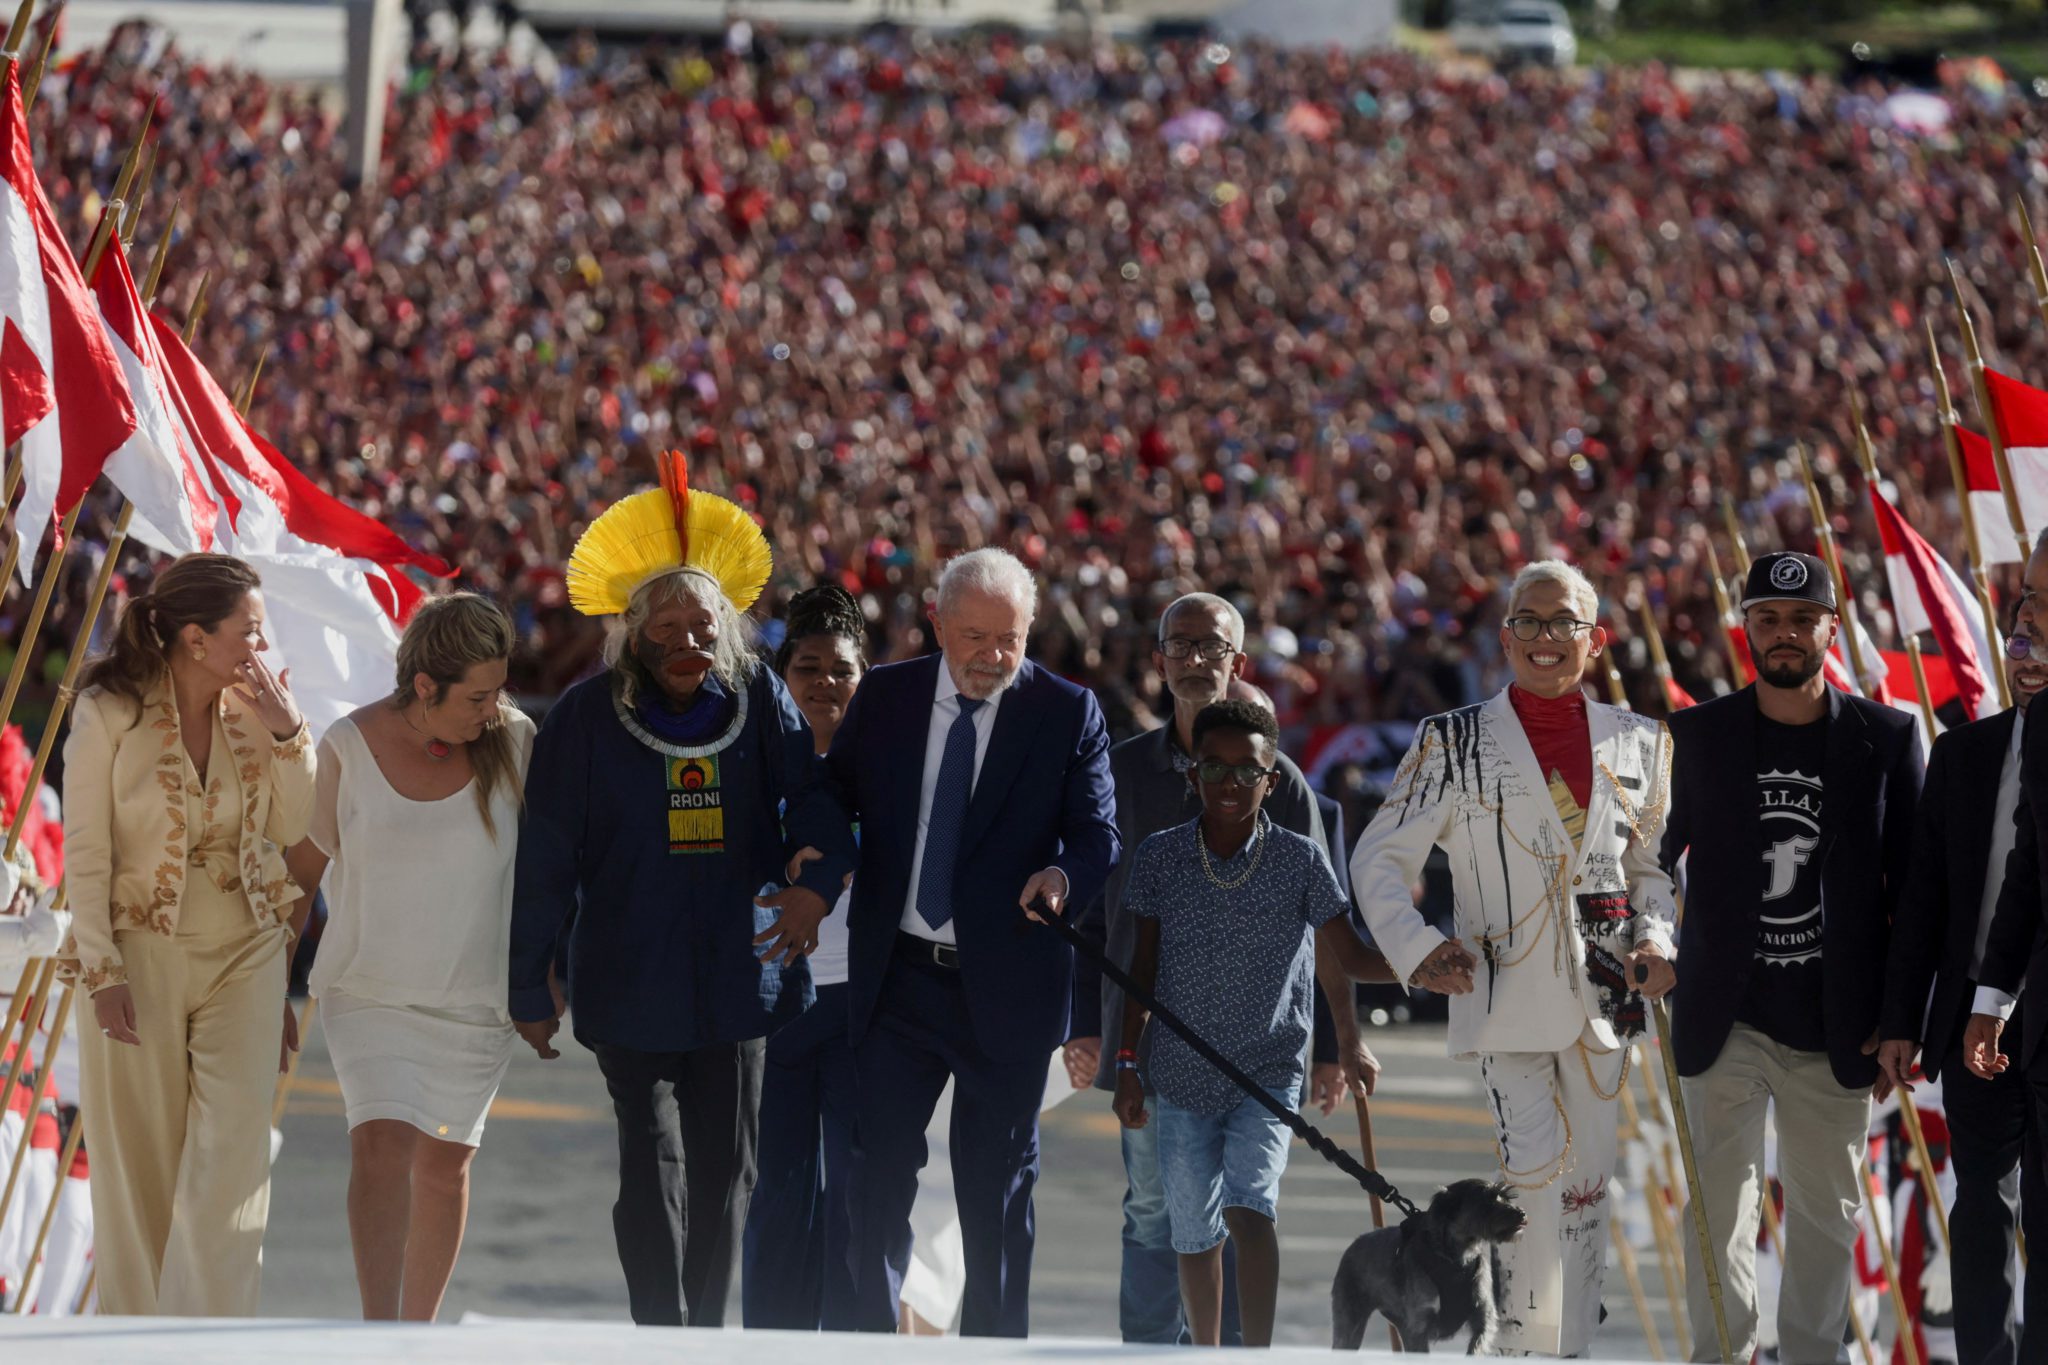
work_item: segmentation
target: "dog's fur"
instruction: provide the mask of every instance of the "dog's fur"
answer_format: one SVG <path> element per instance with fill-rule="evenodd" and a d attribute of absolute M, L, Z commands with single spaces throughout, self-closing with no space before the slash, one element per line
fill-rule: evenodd
<path fill-rule="evenodd" d="M 1380 1229 L 1359 1237 L 1343 1255 L 1332 1286 L 1333 1348 L 1358 1350 L 1375 1311 L 1385 1315 L 1399 1331 L 1403 1350 L 1428 1352 L 1432 1344 L 1469 1331 L 1468 1355 L 1489 1351 L 1507 1308 L 1497 1266 L 1497 1245 L 1515 1239 L 1528 1220 L 1503 1183 L 1466 1178 L 1439 1191 L 1427 1208 L 1400 1226 Z"/>

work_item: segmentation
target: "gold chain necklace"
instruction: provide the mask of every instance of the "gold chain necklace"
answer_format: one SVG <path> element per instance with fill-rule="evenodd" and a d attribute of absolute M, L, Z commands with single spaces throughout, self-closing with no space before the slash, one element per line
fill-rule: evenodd
<path fill-rule="evenodd" d="M 1197 832 L 1197 842 L 1204 873 L 1208 880 L 1219 889 L 1234 890 L 1243 887 L 1255 873 L 1262 857 L 1264 846 L 1263 829 L 1256 830 L 1252 838 L 1253 848 L 1247 868 L 1233 881 L 1226 881 L 1217 875 L 1213 867 L 1205 839 L 1198 827 Z"/>

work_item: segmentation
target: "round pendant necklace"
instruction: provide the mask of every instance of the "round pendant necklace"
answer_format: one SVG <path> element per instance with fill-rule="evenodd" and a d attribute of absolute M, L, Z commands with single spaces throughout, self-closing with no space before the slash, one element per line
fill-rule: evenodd
<path fill-rule="evenodd" d="M 432 736 L 422 729 L 413 721 L 408 708 L 401 708 L 401 714 L 410 728 L 427 740 L 426 751 L 431 758 L 438 760 L 445 760 L 453 753 L 452 746 L 445 741 Z"/>

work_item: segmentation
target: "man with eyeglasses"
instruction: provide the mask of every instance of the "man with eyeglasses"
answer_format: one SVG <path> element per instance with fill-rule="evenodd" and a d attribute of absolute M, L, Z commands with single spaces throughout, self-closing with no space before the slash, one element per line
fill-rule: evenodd
<path fill-rule="evenodd" d="M 1121 848 L 1134 850 L 1150 835 L 1185 824 L 1202 811 L 1196 788 L 1191 783 L 1194 719 L 1206 708 L 1226 700 L 1231 682 L 1246 672 L 1243 617 L 1230 602 L 1213 594 L 1195 593 L 1174 600 L 1162 615 L 1152 660 L 1174 702 L 1171 724 L 1125 740 L 1109 752 Z M 1125 1128 L 1122 1153 L 1127 1171 L 1119 1316 L 1124 1341 L 1170 1344 L 1189 1340 L 1159 1164 L 1156 1128 Z M 1092 1071 L 1096 1088 L 1115 1092 L 1115 1068 L 1095 1065 L 1097 1057 L 1123 1052 L 1124 995 L 1115 985 L 1084 969 L 1077 973 L 1075 1017 L 1067 1056 L 1074 1078 Z M 1379 1067 L 1360 1039 L 1351 992 L 1331 1002 L 1337 1039 L 1344 1041 L 1336 1067 L 1317 1067 L 1311 1089 L 1327 1114 L 1352 1084 L 1370 1085 Z M 1274 783 L 1263 809 L 1273 824 L 1322 844 L 1324 834 L 1313 793 L 1296 764 L 1278 755 Z M 1121 859 L 1085 920 L 1088 931 L 1104 938 L 1111 961 L 1130 963 L 1137 927 L 1122 905 L 1132 862 Z M 1226 1299 L 1225 1340 L 1234 1338 L 1234 1295 Z"/>
<path fill-rule="evenodd" d="M 1530 1219 L 1524 1235 L 1502 1249 L 1503 1354 L 1584 1355 L 1598 1327 L 1618 1130 L 1616 1102 L 1626 1081 L 1629 1042 L 1645 1030 L 1645 1004 L 1670 990 L 1674 896 L 1657 854 L 1670 781 L 1670 738 L 1657 721 L 1587 700 L 1581 687 L 1589 666 L 1605 647 L 1596 593 L 1581 572 L 1557 560 L 1524 567 L 1510 587 L 1500 638 L 1514 682 L 1490 701 L 1425 719 L 1382 804 L 1352 855 L 1352 884 L 1374 938 L 1400 979 L 1451 996 L 1448 1046 L 1454 1058 L 1479 1061 L 1495 1126 L 1500 1169 Z M 1443 848 L 1452 867 L 1457 937 L 1447 939 L 1417 911 L 1412 890 L 1433 847 Z"/>
<path fill-rule="evenodd" d="M 1834 574 L 1815 556 L 1779 551 L 1753 561 L 1740 605 L 1757 676 L 1754 685 L 1672 716 L 1675 777 L 1663 849 L 1667 868 L 1686 858 L 1686 911 L 1679 942 L 1686 971 L 1674 994 L 1671 1045 L 1680 1075 L 1735 1359 L 1748 1360 L 1759 1334 L 1755 1260 L 1769 1110 L 1785 1194 L 1786 1261 L 1778 1307 L 1779 1355 L 1788 1363 L 1842 1360 L 1857 1229 L 1845 1212 L 1862 1202 L 1858 1176 L 1872 1102 L 1890 1089 L 1877 1058 L 1887 950 L 1907 879 L 1922 772 L 1914 719 L 1903 711 L 1828 687 L 1822 669 L 1838 630 Z M 1695 1362 L 1720 1358 L 1702 1257 L 1686 1258 Z"/>

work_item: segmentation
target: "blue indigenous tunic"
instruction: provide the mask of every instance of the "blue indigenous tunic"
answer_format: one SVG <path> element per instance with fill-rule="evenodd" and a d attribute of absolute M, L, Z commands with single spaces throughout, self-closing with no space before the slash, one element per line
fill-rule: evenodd
<path fill-rule="evenodd" d="M 678 714 L 649 701 L 627 709 L 607 674 L 573 686 L 548 714 L 535 741 L 517 858 L 510 957 L 510 1013 L 516 1021 L 544 1020 L 553 1013 L 546 981 L 549 963 L 562 954 L 576 1039 L 648 1052 L 678 1052 L 766 1035 L 803 1010 L 813 998 L 808 970 L 801 962 L 788 969 L 761 960 L 751 940 L 777 917 L 752 903 L 763 884 L 780 885 L 789 853 L 808 843 L 827 855 L 807 867 L 801 882 L 832 905 L 854 860 L 848 822 L 827 781 L 809 729 L 779 678 L 763 666 L 737 695 L 707 675 L 698 703 Z"/>

